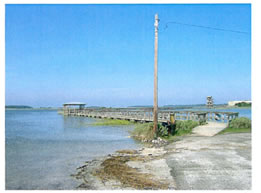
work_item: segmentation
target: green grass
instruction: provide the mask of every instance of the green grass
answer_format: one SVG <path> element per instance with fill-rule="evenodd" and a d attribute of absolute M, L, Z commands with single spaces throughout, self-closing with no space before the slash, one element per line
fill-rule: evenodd
<path fill-rule="evenodd" d="M 129 125 L 134 124 L 134 123 L 127 120 L 110 119 L 109 119 L 104 119 L 98 122 L 93 123 L 92 125 L 95 126 L 110 126 L 125 125 Z"/>
<path fill-rule="evenodd" d="M 220 132 L 219 134 L 230 133 L 247 133 L 251 132 L 251 129 L 249 128 L 239 128 L 241 129 L 235 128 L 226 128 L 226 129 Z"/>
<path fill-rule="evenodd" d="M 239 118 L 233 119 L 229 124 L 228 128 L 225 129 L 218 134 L 231 133 L 236 133 L 251 132 L 251 120 L 245 117 L 241 117 Z"/>

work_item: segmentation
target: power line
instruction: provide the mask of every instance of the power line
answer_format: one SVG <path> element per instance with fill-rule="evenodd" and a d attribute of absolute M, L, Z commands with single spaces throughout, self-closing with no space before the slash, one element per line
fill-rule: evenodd
<path fill-rule="evenodd" d="M 228 29 L 220 28 L 213 27 L 200 25 L 190 24 L 173 21 L 168 22 L 166 23 L 163 31 L 164 31 L 168 28 L 168 24 L 172 24 L 183 25 L 187 26 L 194 27 L 202 28 L 211 30 L 222 31 L 236 33 L 245 34 L 249 34 L 249 32 L 240 31 L 236 30 L 232 30 Z"/>

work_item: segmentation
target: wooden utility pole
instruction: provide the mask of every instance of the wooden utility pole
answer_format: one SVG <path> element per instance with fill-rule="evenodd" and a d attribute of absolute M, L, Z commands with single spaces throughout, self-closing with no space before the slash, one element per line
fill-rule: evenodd
<path fill-rule="evenodd" d="M 155 14 L 155 24 L 154 22 L 155 30 L 155 36 L 154 59 L 154 109 L 153 113 L 154 117 L 154 133 L 158 132 L 157 131 L 158 125 L 158 27 L 159 23 L 158 14 Z"/>

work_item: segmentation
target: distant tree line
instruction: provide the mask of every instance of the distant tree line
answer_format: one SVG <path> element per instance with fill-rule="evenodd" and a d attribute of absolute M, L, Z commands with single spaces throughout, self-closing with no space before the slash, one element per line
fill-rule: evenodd
<path fill-rule="evenodd" d="M 18 108 L 22 109 L 27 108 L 32 108 L 34 107 L 23 105 L 6 105 L 5 108 Z"/>
<path fill-rule="evenodd" d="M 235 106 L 240 107 L 251 107 L 251 103 L 242 102 L 240 103 L 235 104 Z"/>

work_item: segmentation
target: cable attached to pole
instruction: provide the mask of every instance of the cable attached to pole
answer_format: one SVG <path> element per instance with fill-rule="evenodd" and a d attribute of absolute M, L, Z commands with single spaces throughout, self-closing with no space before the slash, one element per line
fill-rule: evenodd
<path fill-rule="evenodd" d="M 207 26 L 200 25 L 190 24 L 179 22 L 173 21 L 168 22 L 166 23 L 163 31 L 164 31 L 168 28 L 168 24 L 174 24 L 187 26 L 201 28 L 212 30 L 221 31 L 236 33 L 245 34 L 249 34 L 249 32 L 234 30 L 227 29 L 221 28 L 219 28 Z"/>

